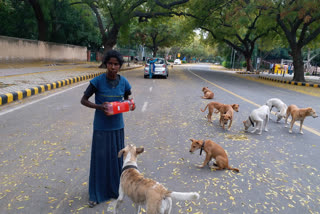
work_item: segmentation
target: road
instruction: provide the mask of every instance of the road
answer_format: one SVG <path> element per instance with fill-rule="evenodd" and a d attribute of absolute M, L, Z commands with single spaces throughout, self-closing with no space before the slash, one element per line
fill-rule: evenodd
<path fill-rule="evenodd" d="M 300 107 L 312 106 L 320 113 L 320 102 L 314 97 L 284 89 L 261 84 L 243 79 L 231 73 L 214 71 L 207 64 L 193 66 L 176 66 L 170 71 L 168 79 L 144 79 L 141 68 L 120 73 L 128 78 L 133 88 L 133 96 L 137 104 L 136 111 L 125 113 L 125 126 L 126 144 L 132 143 L 138 146 L 144 146 L 145 152 L 138 157 L 138 168 L 147 177 L 155 179 L 174 191 L 195 191 L 200 193 L 200 201 L 173 201 L 173 213 L 320 213 L 320 187 L 319 158 L 320 120 L 311 118 L 305 120 L 304 136 L 298 133 L 298 126 L 294 127 L 293 134 L 289 134 L 283 120 L 279 123 L 274 122 L 276 116 L 272 115 L 268 131 L 259 135 L 244 132 L 242 121 L 246 119 L 252 110 L 265 103 L 268 98 L 277 97 L 289 105 L 294 104 Z M 86 206 L 88 199 L 87 191 L 92 131 L 93 110 L 80 105 L 80 99 L 88 83 L 84 82 L 45 93 L 5 107 L 0 110 L 1 129 L 0 133 L 1 159 L 0 213 L 109 213 L 112 209 L 113 202 L 100 204 L 91 209 Z M 219 171 L 212 171 L 208 168 L 199 169 L 194 165 L 202 163 L 205 157 L 197 152 L 190 154 L 189 149 L 191 143 L 190 138 L 201 139 L 210 139 L 221 145 L 227 151 L 230 165 L 240 169 L 240 174 L 227 170 Z M 223 130 L 218 124 L 218 116 L 214 115 L 212 124 L 206 120 L 206 113 L 199 111 L 211 100 L 203 100 L 201 88 L 207 85 L 215 94 L 214 101 L 230 104 L 236 103 L 240 105 L 239 112 L 234 113 L 234 121 L 230 131 Z M 127 197 L 121 207 L 122 213 L 135 213 L 131 202 Z"/>

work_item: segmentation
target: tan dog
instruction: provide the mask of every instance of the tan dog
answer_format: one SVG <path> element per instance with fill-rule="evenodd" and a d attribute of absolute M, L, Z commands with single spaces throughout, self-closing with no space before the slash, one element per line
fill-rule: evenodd
<path fill-rule="evenodd" d="M 204 94 L 205 95 L 201 97 L 204 99 L 213 99 L 214 98 L 214 94 L 210 89 L 209 91 L 208 87 L 203 87 L 202 90 Z"/>
<path fill-rule="evenodd" d="M 287 127 L 287 121 L 289 116 L 291 115 L 292 118 L 290 127 L 289 132 L 290 133 L 292 133 L 293 123 L 294 125 L 295 121 L 300 121 L 300 134 L 303 134 L 302 127 L 304 120 L 307 116 L 311 116 L 314 118 L 318 117 L 315 111 L 311 107 L 299 109 L 296 105 L 290 105 L 287 109 L 286 113 L 285 122 L 285 127 Z"/>
<path fill-rule="evenodd" d="M 219 111 L 220 113 L 220 121 L 219 119 L 220 126 L 222 126 L 224 130 L 225 128 L 225 124 L 227 124 L 229 120 L 230 121 L 229 123 L 228 130 L 230 130 L 233 120 L 233 111 L 235 110 L 237 113 L 239 110 L 239 104 L 234 104 L 230 105 L 226 104 L 222 106 Z"/>
<path fill-rule="evenodd" d="M 147 214 L 170 214 L 172 207 L 172 199 L 183 200 L 195 200 L 200 198 L 199 194 L 195 192 L 172 192 L 168 190 L 161 184 L 151 179 L 145 178 L 143 176 L 139 171 L 137 167 L 137 155 L 142 153 L 144 150 L 144 148 L 137 148 L 133 145 L 128 145 L 118 153 L 119 158 L 123 155 L 124 159 L 124 163 L 120 180 L 119 196 L 116 202 L 114 213 L 118 213 L 119 202 L 122 202 L 124 195 L 127 195 L 136 205 L 136 213 L 140 213 L 140 206 L 146 204 L 146 210 Z"/>
<path fill-rule="evenodd" d="M 210 168 L 218 170 L 226 169 L 231 170 L 238 172 L 239 172 L 239 169 L 235 168 L 231 168 L 228 163 L 228 159 L 227 155 L 225 151 L 221 146 L 214 142 L 210 140 L 200 140 L 190 139 L 192 143 L 191 147 L 189 152 L 192 153 L 199 149 L 200 149 L 200 156 L 202 152 L 202 150 L 205 151 L 206 155 L 205 162 L 204 160 L 203 164 L 198 166 L 198 167 L 202 168 L 208 164 L 211 160 L 211 159 L 215 159 L 216 163 L 215 166 L 211 166 Z"/>
<path fill-rule="evenodd" d="M 207 117 L 209 122 L 212 122 L 212 114 L 216 108 L 215 114 L 216 113 L 220 112 L 220 110 L 223 106 L 224 104 L 217 102 L 211 102 L 207 104 L 204 110 L 200 109 L 203 112 L 205 112 L 208 107 L 208 113 Z"/>
<path fill-rule="evenodd" d="M 239 105 L 237 104 L 233 104 L 231 105 L 224 105 L 220 110 L 220 118 L 219 123 L 220 121 L 220 126 L 222 126 L 224 130 L 225 128 L 225 124 L 227 124 L 229 120 L 230 121 L 229 123 L 228 130 L 230 130 L 233 120 L 233 111 L 235 110 L 237 113 L 239 110 Z"/>

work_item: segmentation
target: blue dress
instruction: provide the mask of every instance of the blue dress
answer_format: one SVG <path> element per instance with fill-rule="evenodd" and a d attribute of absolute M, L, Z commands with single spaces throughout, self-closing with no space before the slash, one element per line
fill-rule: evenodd
<path fill-rule="evenodd" d="M 102 110 L 96 110 L 95 112 L 93 128 L 93 134 L 91 156 L 89 182 L 89 200 L 99 203 L 110 200 L 112 198 L 118 198 L 118 188 L 119 188 L 121 172 L 123 163 L 123 159 L 118 157 L 118 152 L 124 148 L 124 127 L 123 116 L 122 114 L 118 114 L 110 116 L 106 116 Z M 119 82 L 117 86 L 113 86 L 107 82 L 106 73 L 94 78 L 90 82 L 97 90 L 95 93 L 95 104 L 101 104 L 106 101 L 110 102 L 123 100 L 125 92 L 132 88 L 126 78 L 120 76 Z"/>
<path fill-rule="evenodd" d="M 152 76 L 152 69 L 154 73 L 155 69 L 155 62 L 158 60 L 156 59 L 152 60 L 150 60 L 149 63 L 149 77 L 151 80 Z"/>

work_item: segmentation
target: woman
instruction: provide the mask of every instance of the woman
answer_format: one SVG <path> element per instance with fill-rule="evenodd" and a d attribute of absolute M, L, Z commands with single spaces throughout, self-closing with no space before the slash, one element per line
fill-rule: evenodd
<path fill-rule="evenodd" d="M 92 149 L 91 154 L 90 172 L 89 181 L 89 207 L 92 207 L 99 203 L 110 200 L 111 198 L 118 199 L 118 190 L 119 186 L 123 160 L 118 158 L 118 152 L 124 148 L 124 125 L 122 113 L 113 115 L 111 115 L 103 104 L 105 102 L 119 101 L 124 99 L 128 99 L 131 94 L 131 87 L 128 81 L 125 77 L 118 75 L 118 73 L 124 61 L 120 53 L 111 49 L 106 55 L 103 62 L 107 68 L 107 72 L 92 79 L 81 100 L 81 104 L 90 108 L 96 109 L 94 118 L 93 129 Z M 95 103 L 88 100 L 95 93 Z"/>
<path fill-rule="evenodd" d="M 157 58 L 155 59 L 151 58 L 149 61 L 149 76 L 150 80 L 152 77 L 152 73 L 156 72 L 155 71 L 155 61 L 156 63 L 158 59 Z"/>

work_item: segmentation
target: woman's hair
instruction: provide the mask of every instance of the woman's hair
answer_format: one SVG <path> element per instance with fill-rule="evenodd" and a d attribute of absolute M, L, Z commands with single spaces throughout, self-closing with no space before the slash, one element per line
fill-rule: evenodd
<path fill-rule="evenodd" d="M 116 58 L 118 61 L 120 65 L 120 68 L 124 62 L 122 55 L 118 52 L 114 50 L 109 50 L 105 55 L 104 57 L 103 64 L 105 64 L 105 66 L 110 59 L 111 58 Z"/>

